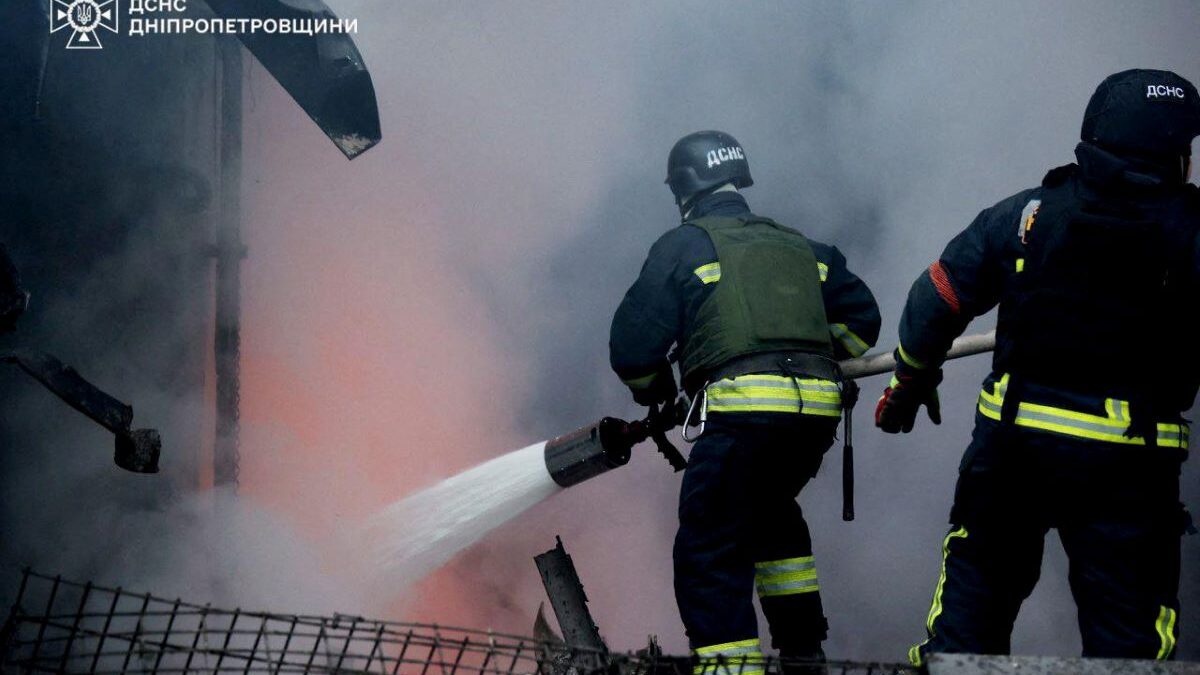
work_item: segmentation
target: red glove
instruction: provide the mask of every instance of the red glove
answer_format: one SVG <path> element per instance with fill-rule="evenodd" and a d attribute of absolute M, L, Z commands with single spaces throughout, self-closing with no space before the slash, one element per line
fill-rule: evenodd
<path fill-rule="evenodd" d="M 930 420 L 935 424 L 941 424 L 939 399 L 937 393 L 937 387 L 942 379 L 942 370 L 916 371 L 898 368 L 890 383 L 878 401 L 875 413 L 875 425 L 886 433 L 908 433 L 913 429 L 916 416 L 921 406 L 925 404 Z"/>

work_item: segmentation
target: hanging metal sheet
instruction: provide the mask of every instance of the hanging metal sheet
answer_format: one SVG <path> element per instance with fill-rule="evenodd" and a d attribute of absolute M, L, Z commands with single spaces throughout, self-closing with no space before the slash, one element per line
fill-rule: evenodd
<path fill-rule="evenodd" d="M 243 44 L 350 160 L 381 141 L 381 129 L 374 87 L 361 55 L 350 35 L 343 33 L 323 33 L 314 35 L 242 32 L 237 35 Z M 291 22 L 333 22 L 339 19 L 327 5 L 319 0 L 205 0 L 219 17 L 233 19 L 285 19 Z"/>

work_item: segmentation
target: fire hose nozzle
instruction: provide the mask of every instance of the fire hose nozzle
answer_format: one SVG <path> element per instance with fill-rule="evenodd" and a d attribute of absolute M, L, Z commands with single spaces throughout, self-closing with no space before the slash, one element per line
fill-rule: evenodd
<path fill-rule="evenodd" d="M 606 417 L 597 422 L 547 442 L 545 449 L 546 467 L 551 476 L 560 486 L 569 487 L 628 463 L 634 446 L 648 439 L 653 440 L 657 449 L 677 472 L 686 467 L 686 459 L 666 438 L 666 432 L 680 424 L 686 408 L 681 400 L 658 407 L 652 407 L 647 418 L 630 422 L 612 417 Z"/>
<path fill-rule="evenodd" d="M 545 462 L 548 471 L 555 482 L 564 487 L 569 487 L 628 463 L 635 440 L 631 441 L 630 424 L 615 417 L 605 417 L 596 423 L 576 430 L 547 442 L 545 449 Z"/>

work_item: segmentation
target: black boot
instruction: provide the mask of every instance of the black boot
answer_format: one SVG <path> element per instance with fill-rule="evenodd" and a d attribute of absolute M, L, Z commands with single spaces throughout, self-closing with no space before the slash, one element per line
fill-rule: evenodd
<path fill-rule="evenodd" d="M 781 649 L 779 653 L 781 675 L 826 675 L 827 671 L 825 666 L 826 658 L 825 654 L 819 645 L 810 648 L 798 649 Z"/>

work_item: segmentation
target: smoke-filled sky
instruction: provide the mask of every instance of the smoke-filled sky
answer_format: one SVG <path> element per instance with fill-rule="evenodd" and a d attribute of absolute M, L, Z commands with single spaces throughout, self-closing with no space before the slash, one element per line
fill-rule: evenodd
<path fill-rule="evenodd" d="M 743 143 L 757 183 L 745 193 L 753 208 L 840 248 L 880 301 L 888 349 L 909 283 L 980 209 L 1039 181 L 1046 168 L 1071 161 L 1083 107 L 1096 84 L 1109 73 L 1132 67 L 1169 68 L 1200 82 L 1196 37 L 1200 6 L 1190 1 L 747 3 L 654 2 L 558 3 L 330 1 L 340 16 L 359 18 L 358 43 L 375 81 L 385 136 L 382 144 L 349 164 L 259 66 L 251 67 L 246 100 L 244 322 L 242 485 L 246 498 L 298 526 L 312 542 L 347 529 L 376 508 L 478 462 L 607 416 L 638 413 L 607 366 L 607 330 L 612 313 L 654 240 L 679 220 L 663 180 L 667 150 L 679 136 L 706 127 L 729 131 Z M 477 546 L 424 584 L 421 598 L 387 608 L 400 617 L 527 632 L 543 593 L 531 559 L 562 535 L 587 587 L 594 615 L 613 648 L 636 649 L 655 633 L 670 652 L 686 649 L 672 594 L 670 555 L 679 480 L 653 451 L 643 447 L 628 467 L 556 496 Z M 866 422 L 881 379 L 867 381 L 859 415 L 859 520 L 841 523 L 837 463 L 832 460 L 801 498 L 813 531 L 834 656 L 897 660 L 920 633 L 934 582 L 958 458 L 969 437 L 976 389 L 988 366 L 980 357 L 947 366 L 944 425 L 897 438 L 880 435 Z M 1079 650 L 1062 555 L 1051 545 L 1042 583 L 1020 617 L 1014 652 L 1072 654 Z M 357 553 L 352 546 L 325 557 L 327 568 L 344 567 Z M 1188 540 L 1184 554 L 1200 563 L 1197 544 Z"/>

